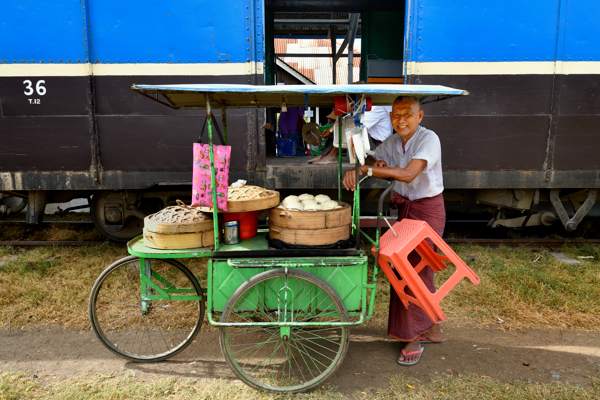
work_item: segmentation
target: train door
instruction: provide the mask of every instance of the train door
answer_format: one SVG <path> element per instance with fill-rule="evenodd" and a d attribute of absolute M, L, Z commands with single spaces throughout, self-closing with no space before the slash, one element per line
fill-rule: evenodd
<path fill-rule="evenodd" d="M 312 1 L 265 0 L 265 83 L 270 84 L 348 84 L 360 82 L 377 83 L 403 83 L 403 65 L 405 26 L 405 1 L 372 1 L 354 0 L 322 2 Z M 281 109 L 267 110 L 268 127 L 265 146 L 266 184 L 279 189 L 331 189 L 337 187 L 336 164 L 318 163 L 308 163 L 316 155 L 312 148 L 306 146 L 299 134 L 291 138 L 283 138 L 281 127 L 277 124 Z M 330 110 L 312 110 L 317 123 L 323 125 Z"/>

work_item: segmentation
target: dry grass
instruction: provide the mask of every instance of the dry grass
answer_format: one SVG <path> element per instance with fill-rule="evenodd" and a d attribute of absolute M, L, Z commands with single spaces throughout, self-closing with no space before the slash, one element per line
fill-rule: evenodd
<path fill-rule="evenodd" d="M 391 379 L 389 387 L 369 394 L 363 394 L 357 398 L 368 400 L 386 400 L 399 399 L 406 400 L 449 400 L 453 399 L 470 400 L 567 400 L 587 400 L 598 399 L 600 395 L 600 381 L 596 380 L 588 387 L 562 383 L 530 383 L 522 381 L 510 382 L 502 382 L 490 377 L 470 375 L 466 376 L 457 375 L 442 375 L 426 382 L 397 375 Z"/>
<path fill-rule="evenodd" d="M 14 248 L 0 248 L 0 260 L 4 260 L 0 272 L 0 327 L 17 327 L 41 325 L 59 325 L 68 328 L 84 329 L 89 326 L 86 312 L 87 300 L 92 284 L 101 271 L 114 260 L 127 254 L 124 247 L 108 244 L 90 247 L 62 248 L 42 247 L 30 249 Z"/>
<path fill-rule="evenodd" d="M 46 382 L 21 374 L 0 374 L 0 400 L 32 399 L 75 400 L 139 400 L 218 400 L 257 399 L 261 400 L 282 399 L 291 399 L 310 400 L 314 399 L 335 400 L 349 398 L 360 400 L 452 400 L 456 399 L 471 400 L 567 400 L 590 400 L 600 398 L 600 382 L 596 379 L 588 388 L 569 384 L 513 382 L 501 382 L 486 376 L 466 376 L 442 375 L 426 382 L 397 375 L 391 379 L 388 387 L 372 391 L 343 394 L 328 388 L 321 388 L 313 392 L 291 396 L 270 394 L 256 391 L 237 381 L 224 381 L 216 379 L 193 380 L 189 379 L 158 379 L 147 382 L 141 381 L 131 376 L 99 376 Z"/>
<path fill-rule="evenodd" d="M 462 246 L 457 248 L 458 252 L 480 275 L 482 282 L 477 288 L 465 282 L 445 300 L 444 307 L 449 318 L 462 324 L 495 325 L 499 323 L 506 327 L 553 327 L 597 330 L 600 325 L 600 246 L 570 247 L 561 250 L 571 256 L 583 255 L 596 257 L 591 260 L 587 259 L 577 266 L 567 266 L 556 261 L 548 250 L 523 248 L 488 248 L 477 246 Z M 53 248 L 49 247 L 29 249 L 0 247 L 0 327 L 19 327 L 41 325 L 59 325 L 67 328 L 84 329 L 88 327 L 86 308 L 88 295 L 94 280 L 105 267 L 118 258 L 127 255 L 123 245 L 102 244 L 97 246 L 69 248 Z M 371 324 L 380 327 L 386 323 L 389 284 L 380 276 L 376 313 Z M 204 280 L 205 272 L 202 259 L 185 262 Z"/>
<path fill-rule="evenodd" d="M 515 248 L 487 248 L 475 246 L 462 246 L 457 249 L 461 255 L 481 277 L 481 284 L 476 287 L 469 284 L 463 284 L 449 297 L 444 305 L 448 316 L 465 322 L 469 321 L 481 325 L 501 324 L 507 327 L 536 327 L 577 328 L 597 330 L 600 325 L 600 246 L 570 247 L 563 248 L 562 252 L 572 257 L 582 255 L 595 257 L 575 266 L 559 263 L 547 249 Z"/>
<path fill-rule="evenodd" d="M 314 400 L 312 399 L 336 400 L 344 398 L 341 394 L 322 388 L 310 393 L 292 396 L 276 395 L 257 391 L 238 381 L 227 381 L 216 379 L 156 379 L 149 382 L 141 381 L 132 376 L 100 376 L 45 382 L 30 377 L 23 374 L 9 373 L 11 374 L 0 374 L 0 400 L 32 399 L 57 400 L 183 400 L 237 400 L 256 399 L 260 400 L 281 399 L 287 399 Z"/>

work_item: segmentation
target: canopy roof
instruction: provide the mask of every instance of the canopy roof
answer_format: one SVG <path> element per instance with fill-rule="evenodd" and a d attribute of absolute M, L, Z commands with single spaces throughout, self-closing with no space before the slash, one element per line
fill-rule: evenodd
<path fill-rule="evenodd" d="M 205 107 L 207 95 L 212 107 L 279 107 L 284 103 L 288 106 L 332 106 L 334 97 L 341 95 L 359 95 L 364 94 L 371 98 L 374 105 L 391 105 L 396 96 L 411 96 L 420 98 L 424 102 L 436 101 L 453 96 L 467 95 L 468 91 L 437 85 L 391 85 L 369 84 L 343 85 L 267 85 L 215 84 L 185 84 L 155 85 L 133 84 L 132 89 L 157 101 L 174 108 L 191 107 Z"/>

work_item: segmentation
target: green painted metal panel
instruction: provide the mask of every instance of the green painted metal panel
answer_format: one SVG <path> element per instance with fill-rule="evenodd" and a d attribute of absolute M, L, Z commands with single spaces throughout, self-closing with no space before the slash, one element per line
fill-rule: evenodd
<path fill-rule="evenodd" d="M 265 270 L 265 268 L 236 268 L 229 266 L 227 260 L 213 260 L 212 265 L 212 282 L 207 283 L 212 286 L 212 303 L 214 311 L 223 311 L 226 304 L 229 299 L 233 294 L 242 284 L 253 276 Z M 255 299 L 249 298 L 246 304 L 249 309 L 255 309 L 258 301 L 258 295 Z"/>
<path fill-rule="evenodd" d="M 252 259 L 245 260 L 251 267 L 240 267 L 241 260 L 214 260 L 212 264 L 212 279 L 209 283 L 212 289 L 213 311 L 220 312 L 234 292 L 247 280 L 259 273 L 268 269 L 264 267 L 256 267 L 252 265 L 267 265 L 271 267 L 284 264 L 290 269 L 297 268 L 312 274 L 328 282 L 340 297 L 348 311 L 359 311 L 361 307 L 361 302 L 367 278 L 368 263 L 365 255 L 355 257 L 337 257 L 332 260 L 325 258 L 283 259 L 278 260 Z M 295 296 L 294 309 L 303 310 L 310 306 L 316 307 L 326 303 L 321 301 L 320 297 L 316 295 L 315 288 L 292 282 L 289 289 Z M 278 297 L 286 294 L 280 291 L 283 281 L 273 281 L 264 289 L 267 293 L 257 293 L 247 298 L 242 308 L 250 311 L 257 308 L 259 297 L 267 300 L 267 307 L 275 309 L 278 304 Z M 331 264 L 324 267 L 323 264 Z M 326 309 L 332 305 L 327 305 Z"/>

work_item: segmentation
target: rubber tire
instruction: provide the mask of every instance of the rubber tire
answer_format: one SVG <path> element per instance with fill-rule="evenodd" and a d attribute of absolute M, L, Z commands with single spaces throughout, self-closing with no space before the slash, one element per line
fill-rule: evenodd
<path fill-rule="evenodd" d="M 319 386 L 334 373 L 342 363 L 349 346 L 349 327 L 342 327 L 342 331 L 345 337 L 341 342 L 341 350 L 338 354 L 335 361 L 335 365 L 317 380 L 311 384 L 292 390 L 280 389 L 280 390 L 269 387 L 262 386 L 246 377 L 238 368 L 227 348 L 225 341 L 225 331 L 228 327 L 220 327 L 220 346 L 227 362 L 234 373 L 238 378 L 248 385 L 256 389 L 266 391 L 278 393 L 299 393 L 308 391 Z M 285 276 L 286 270 L 279 268 L 260 273 L 254 276 L 239 287 L 234 293 L 226 305 L 220 320 L 220 322 L 227 322 L 228 317 L 232 312 L 236 302 L 246 291 L 251 289 L 256 285 L 271 278 Z M 299 270 L 287 270 L 287 276 L 301 278 L 315 285 L 327 293 L 342 316 L 342 322 L 350 320 L 348 314 L 340 298 L 332 287 L 326 282 L 305 271 Z"/>
<path fill-rule="evenodd" d="M 199 307 L 198 318 L 194 328 L 188 336 L 186 340 L 168 352 L 156 357 L 146 357 L 142 358 L 129 355 L 122 352 L 111 343 L 104 335 L 98 324 L 95 308 L 97 296 L 104 280 L 115 270 L 123 264 L 140 259 L 135 256 L 127 256 L 116 261 L 110 265 L 99 275 L 94 284 L 91 291 L 88 304 L 88 313 L 92 328 L 96 336 L 110 351 L 119 356 L 134 362 L 144 363 L 157 362 L 163 361 L 177 354 L 182 351 L 191 344 L 195 337 L 199 332 L 204 319 L 205 309 L 205 301 L 199 301 Z M 198 281 L 194 275 L 185 265 L 178 261 L 170 259 L 159 260 L 173 266 L 180 270 L 191 282 L 197 294 L 202 297 L 202 289 Z"/>

